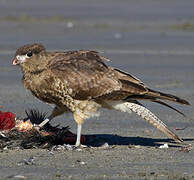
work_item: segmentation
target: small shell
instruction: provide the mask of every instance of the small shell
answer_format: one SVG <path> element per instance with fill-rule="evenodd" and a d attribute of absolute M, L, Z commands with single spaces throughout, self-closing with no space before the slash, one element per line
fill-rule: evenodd
<path fill-rule="evenodd" d="M 25 132 L 31 130 L 33 126 L 31 122 L 30 121 L 30 120 L 25 121 L 25 122 L 21 120 L 21 121 L 18 122 L 16 126 L 18 131 L 23 132 Z"/>
<path fill-rule="evenodd" d="M 163 149 L 168 148 L 169 148 L 168 144 L 166 143 L 160 146 L 158 147 L 162 149 L 165 148 Z"/>

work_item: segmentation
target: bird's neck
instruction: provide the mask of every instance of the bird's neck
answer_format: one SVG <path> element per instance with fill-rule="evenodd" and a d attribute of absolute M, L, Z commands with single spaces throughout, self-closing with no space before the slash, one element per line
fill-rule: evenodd
<path fill-rule="evenodd" d="M 45 71 L 46 71 L 48 62 L 47 62 L 46 58 L 44 59 L 43 59 L 44 57 L 40 58 L 35 58 L 28 62 L 23 63 L 21 67 L 23 74 L 23 76 L 22 80 L 24 84 L 24 87 L 32 91 L 33 92 L 34 86 L 38 87 L 41 84 L 40 81 Z"/>
<path fill-rule="evenodd" d="M 46 57 L 44 56 L 39 57 L 41 56 L 37 57 L 35 57 L 29 61 L 26 62 L 21 65 L 21 69 L 22 69 L 24 75 L 35 75 L 40 73 L 44 71 L 47 67 L 48 62 Z"/>
<path fill-rule="evenodd" d="M 44 71 L 45 69 L 45 67 L 37 64 L 38 65 L 32 64 L 30 66 L 22 67 L 22 70 L 23 74 L 35 75 L 40 73 Z"/>

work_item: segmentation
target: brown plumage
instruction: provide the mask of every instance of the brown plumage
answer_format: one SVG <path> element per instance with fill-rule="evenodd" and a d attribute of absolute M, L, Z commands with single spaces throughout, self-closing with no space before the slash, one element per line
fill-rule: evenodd
<path fill-rule="evenodd" d="M 118 69 L 106 65 L 104 62 L 108 60 L 94 51 L 84 51 L 50 52 L 47 51 L 42 44 L 33 44 L 29 45 L 26 45 L 20 48 L 16 51 L 15 58 L 13 62 L 14 65 L 19 65 L 23 72 L 23 79 L 24 87 L 31 91 L 34 96 L 47 103 L 55 104 L 56 105 L 50 117 L 45 122 L 47 122 L 56 116 L 69 111 L 73 113 L 74 118 L 78 125 L 78 133 L 76 146 L 80 145 L 81 126 L 84 120 L 85 119 L 95 115 L 99 108 L 103 108 L 114 109 L 126 112 L 134 111 L 156 127 L 178 142 L 182 142 L 182 140 L 175 134 L 161 121 L 148 110 L 141 105 L 137 100 L 148 100 L 165 105 L 179 112 L 181 112 L 161 101 L 162 100 L 167 100 L 182 104 L 190 105 L 187 101 L 186 101 L 173 95 L 167 94 L 152 90 L 146 87 L 146 85 L 138 79 L 131 75 Z"/>

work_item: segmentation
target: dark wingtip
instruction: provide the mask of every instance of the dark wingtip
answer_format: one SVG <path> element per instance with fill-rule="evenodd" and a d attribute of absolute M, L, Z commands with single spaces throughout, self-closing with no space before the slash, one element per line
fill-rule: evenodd
<path fill-rule="evenodd" d="M 171 101 L 175 101 L 174 102 L 186 105 L 190 105 L 191 104 L 187 101 L 176 96 L 169 94 L 164 93 L 150 89 L 148 89 L 149 91 L 149 95 L 157 98 Z"/>
<path fill-rule="evenodd" d="M 160 93 L 162 96 L 167 96 L 165 97 L 173 98 L 171 100 L 176 102 L 182 104 L 186 105 L 190 105 L 191 104 L 187 101 L 183 99 L 176 96 L 170 94 Z M 169 100 L 170 100 L 170 99 L 169 98 Z M 175 100 L 173 100 L 173 99 L 174 99 Z"/>
<path fill-rule="evenodd" d="M 189 105 L 191 104 L 187 101 L 183 99 L 179 99 L 176 101 L 182 104 Z"/>

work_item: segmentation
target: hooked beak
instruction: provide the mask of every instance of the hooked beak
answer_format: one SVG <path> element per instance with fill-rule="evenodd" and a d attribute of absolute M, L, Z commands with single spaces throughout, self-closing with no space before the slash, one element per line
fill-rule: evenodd
<path fill-rule="evenodd" d="M 12 65 L 18 65 L 20 63 L 18 59 L 16 58 L 15 57 L 12 63 Z"/>
<path fill-rule="evenodd" d="M 26 61 L 26 57 L 27 59 L 26 55 L 17 55 L 13 61 L 12 64 L 14 65 L 18 65 Z"/>

